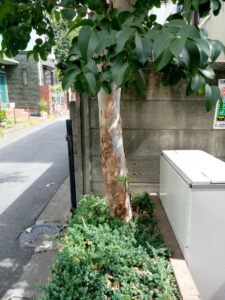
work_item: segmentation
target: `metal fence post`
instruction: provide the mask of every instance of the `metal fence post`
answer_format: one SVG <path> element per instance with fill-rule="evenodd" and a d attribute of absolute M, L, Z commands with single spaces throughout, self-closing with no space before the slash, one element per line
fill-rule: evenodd
<path fill-rule="evenodd" d="M 73 213 L 77 207 L 76 197 L 76 193 L 75 174 L 74 159 L 73 144 L 72 125 L 72 120 L 68 119 L 66 122 L 67 133 L 66 140 L 68 143 L 68 153 L 69 163 L 70 181 L 71 200 L 71 212 Z"/>

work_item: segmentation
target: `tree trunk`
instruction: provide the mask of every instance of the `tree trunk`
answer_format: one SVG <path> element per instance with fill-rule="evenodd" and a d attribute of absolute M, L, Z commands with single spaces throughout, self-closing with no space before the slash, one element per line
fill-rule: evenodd
<path fill-rule="evenodd" d="M 124 151 L 122 131 L 122 124 L 120 114 L 120 107 L 121 89 L 117 89 L 116 85 L 112 84 L 112 94 L 110 95 L 106 94 L 102 88 L 98 95 L 99 114 L 100 130 L 100 143 L 101 153 L 103 172 L 110 215 L 121 219 L 126 222 L 130 221 L 132 217 L 132 211 L 130 201 L 130 195 L 128 189 L 128 184 L 126 180 L 126 186 L 121 182 L 117 182 L 117 178 L 120 176 L 127 177 L 126 159 Z"/>
<path fill-rule="evenodd" d="M 131 1 L 132 0 L 113 0 L 113 7 L 116 8 L 122 8 L 124 10 L 130 10 L 132 8 Z"/>

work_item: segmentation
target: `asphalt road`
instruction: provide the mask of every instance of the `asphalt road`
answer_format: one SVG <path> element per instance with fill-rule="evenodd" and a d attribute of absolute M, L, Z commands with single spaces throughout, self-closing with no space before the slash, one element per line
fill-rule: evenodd
<path fill-rule="evenodd" d="M 4 294 L 19 278 L 23 270 L 23 266 L 28 262 L 32 254 L 32 250 L 20 247 L 18 240 L 20 233 L 27 228 L 35 224 L 37 218 L 69 174 L 68 167 L 67 143 L 65 141 L 66 128 L 65 123 L 65 119 L 52 120 L 34 127 L 27 128 L 20 131 L 0 140 L 0 300 Z M 47 186 L 50 182 L 55 184 Z"/>

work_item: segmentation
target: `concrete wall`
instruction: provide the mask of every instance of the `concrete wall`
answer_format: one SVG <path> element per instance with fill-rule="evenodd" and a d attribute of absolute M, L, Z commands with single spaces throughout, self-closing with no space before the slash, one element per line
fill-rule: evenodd
<path fill-rule="evenodd" d="M 39 81 L 38 68 L 38 64 L 34 60 L 32 56 L 27 62 L 26 55 L 27 51 L 21 51 L 21 53 L 14 58 L 20 63 L 17 65 L 5 65 L 5 69 L 7 80 L 8 90 L 9 102 L 13 102 L 16 103 L 16 108 L 36 108 L 38 103 L 40 100 Z M 23 79 L 23 70 L 27 70 L 28 80 L 28 84 L 24 86 Z"/>
<path fill-rule="evenodd" d="M 147 190 L 153 192 L 158 192 L 159 176 L 159 166 L 160 154 L 163 149 L 200 149 L 225 160 L 225 130 L 213 130 L 214 110 L 208 113 L 206 112 L 204 96 L 194 95 L 190 97 L 185 97 L 186 83 L 184 82 L 175 87 L 163 87 L 160 82 L 160 74 L 154 72 L 150 65 L 147 71 L 148 83 L 147 100 L 138 100 L 132 93 L 123 95 L 121 103 L 121 111 L 123 126 L 124 143 L 126 152 L 129 175 L 132 179 L 131 184 L 131 191 L 136 192 Z M 104 189 L 100 158 L 99 135 L 98 108 L 96 99 L 90 99 L 85 95 L 81 95 L 76 102 L 71 103 L 71 119 L 73 120 L 76 173 L 78 190 L 78 194 L 83 193 L 93 192 L 100 195 L 104 194 Z M 218 78 L 225 78 L 225 64 L 214 64 Z"/>

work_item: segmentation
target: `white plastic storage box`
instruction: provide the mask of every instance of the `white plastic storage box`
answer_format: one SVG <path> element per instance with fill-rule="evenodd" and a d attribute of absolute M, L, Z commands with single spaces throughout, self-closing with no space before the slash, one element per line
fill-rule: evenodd
<path fill-rule="evenodd" d="M 168 218 L 172 227 L 198 289 L 202 300 L 225 300 L 225 163 L 222 161 L 202 151 L 196 150 L 175 150 L 173 151 L 162 151 L 160 163 L 160 197 Z"/>

